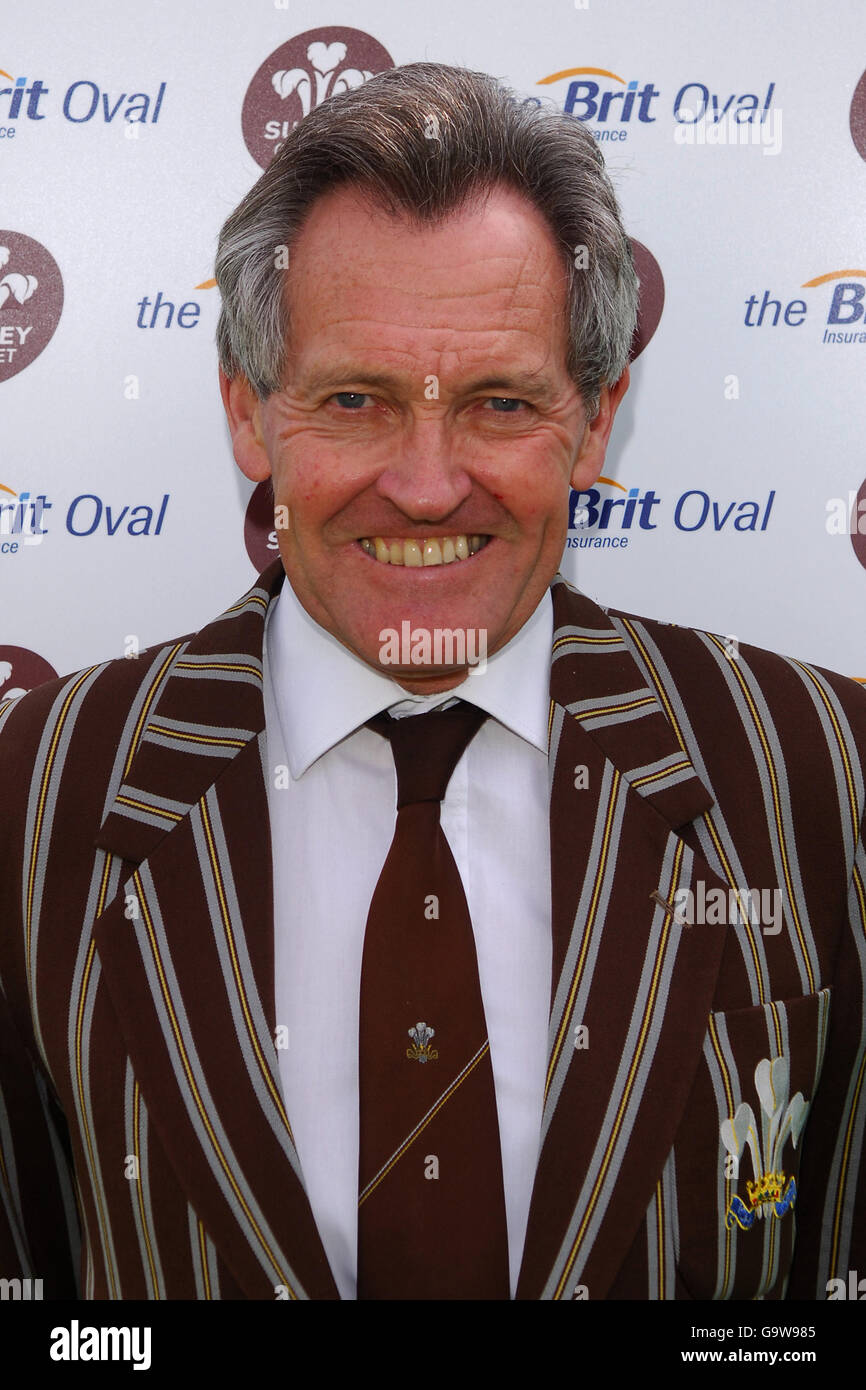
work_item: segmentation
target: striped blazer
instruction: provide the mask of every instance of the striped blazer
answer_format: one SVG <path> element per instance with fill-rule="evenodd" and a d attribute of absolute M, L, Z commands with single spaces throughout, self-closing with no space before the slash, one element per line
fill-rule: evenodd
<path fill-rule="evenodd" d="M 557 578 L 549 721 L 553 961 L 546 1103 L 518 1297 L 532 1300 L 827 1298 L 828 1282 L 866 1268 L 866 1195 L 862 1164 L 866 1118 L 866 869 L 863 840 L 866 693 L 848 679 L 750 647 L 732 651 L 722 638 L 602 609 Z M 48 683 L 0 708 L 0 1278 L 42 1278 L 45 1297 L 100 1299 L 335 1299 L 336 1290 L 309 1206 L 281 1090 L 275 1043 L 273 915 L 262 672 L 264 618 L 285 577 L 277 561 L 238 603 L 197 634 Z"/>

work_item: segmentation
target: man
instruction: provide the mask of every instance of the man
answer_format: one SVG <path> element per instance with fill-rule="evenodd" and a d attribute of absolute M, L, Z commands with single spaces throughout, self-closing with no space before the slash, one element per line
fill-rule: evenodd
<path fill-rule="evenodd" d="M 50 1297 L 659 1299 L 822 1298 L 864 1262 L 866 903 L 862 838 L 866 696 L 844 678 L 744 646 L 733 660 L 722 638 L 604 611 L 555 577 L 566 534 L 568 491 L 596 481 L 627 378 L 637 290 L 627 240 L 593 140 L 577 122 L 522 106 L 484 75 L 426 63 L 388 71 L 307 116 L 223 230 L 219 255 L 221 389 L 238 464 L 250 479 L 272 478 L 281 558 L 233 608 L 195 635 L 49 684 L 2 708 L 4 1068 L 0 1132 L 5 1220 L 2 1273 L 43 1279 Z M 446 786 L 407 794 L 409 762 L 468 719 Z"/>

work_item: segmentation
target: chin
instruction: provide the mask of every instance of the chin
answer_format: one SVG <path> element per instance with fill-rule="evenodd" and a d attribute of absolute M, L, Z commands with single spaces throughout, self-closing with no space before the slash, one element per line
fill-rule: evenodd
<path fill-rule="evenodd" d="M 456 670 L 440 670 L 431 667 L 427 669 L 417 666 L 403 667 L 378 665 L 377 669 L 383 674 L 411 693 L 433 695 L 442 693 L 461 685 L 470 673 L 468 669 Z"/>

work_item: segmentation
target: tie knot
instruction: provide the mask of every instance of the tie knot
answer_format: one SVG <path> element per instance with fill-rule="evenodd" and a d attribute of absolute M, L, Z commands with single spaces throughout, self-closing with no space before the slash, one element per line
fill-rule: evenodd
<path fill-rule="evenodd" d="M 369 727 L 390 741 L 396 769 L 398 788 L 397 808 L 423 801 L 442 802 L 455 767 L 465 749 L 487 717 L 486 712 L 462 700 L 452 707 L 427 714 L 393 719 L 385 712 L 368 721 Z"/>

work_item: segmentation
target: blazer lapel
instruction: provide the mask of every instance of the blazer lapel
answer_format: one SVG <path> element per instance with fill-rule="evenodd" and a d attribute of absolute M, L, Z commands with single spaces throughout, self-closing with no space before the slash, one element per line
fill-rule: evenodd
<path fill-rule="evenodd" d="M 262 668 L 264 617 L 284 578 L 277 561 L 239 603 L 187 643 L 176 643 L 138 711 L 124 779 L 96 844 L 127 861 L 129 877 L 94 929 L 105 979 L 152 1122 L 188 1198 L 243 1290 L 253 1298 L 334 1298 L 338 1295 L 312 1215 L 282 1098 L 275 1046 L 272 872 L 266 785 Z"/>
<path fill-rule="evenodd" d="M 605 1298 L 634 1240 L 664 1168 L 697 1068 L 725 938 L 724 926 L 685 926 L 676 920 L 674 894 L 701 878 L 709 886 L 728 888 L 676 832 L 714 805 L 616 625 L 603 610 L 559 580 L 554 587 L 554 639 L 551 673 L 550 737 L 553 970 L 548 1069 L 540 1151 L 517 1297 L 535 1299 Z"/>

